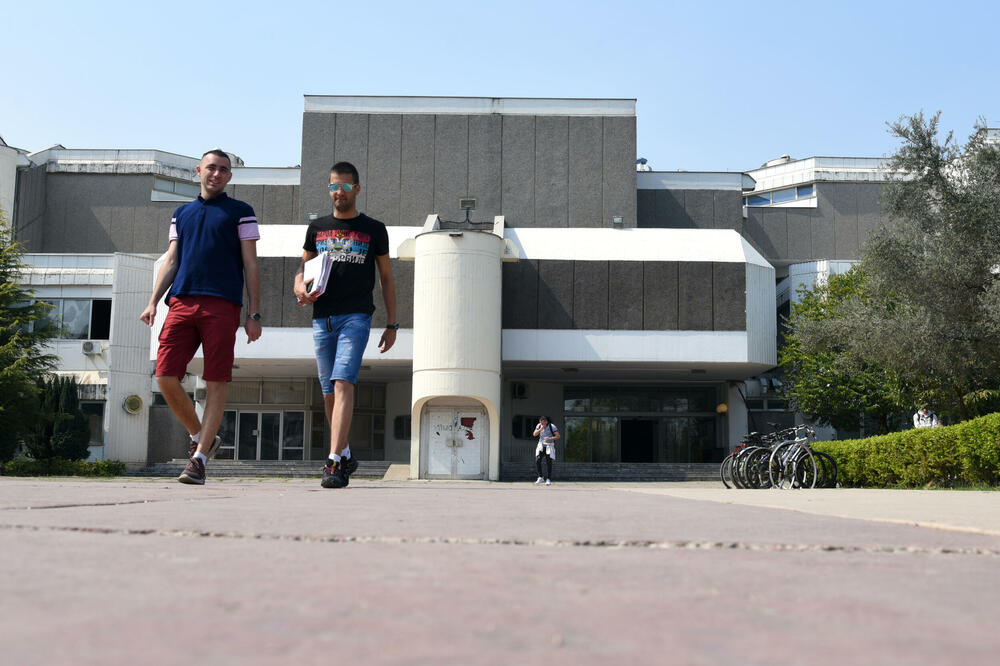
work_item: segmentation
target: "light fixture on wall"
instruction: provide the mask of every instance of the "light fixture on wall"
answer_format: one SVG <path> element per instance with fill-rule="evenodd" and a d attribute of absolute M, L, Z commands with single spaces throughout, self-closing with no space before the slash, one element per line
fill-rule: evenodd
<path fill-rule="evenodd" d="M 133 415 L 140 413 L 143 406 L 143 400 L 137 395 L 132 394 L 126 397 L 123 401 L 122 406 L 124 411 Z"/>

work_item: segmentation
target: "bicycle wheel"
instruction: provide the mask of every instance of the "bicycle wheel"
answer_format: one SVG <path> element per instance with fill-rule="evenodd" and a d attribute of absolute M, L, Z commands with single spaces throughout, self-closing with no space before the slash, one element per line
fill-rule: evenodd
<path fill-rule="evenodd" d="M 767 467 L 771 453 L 770 449 L 765 448 L 761 448 L 751 454 L 751 456 L 747 462 L 747 474 L 748 484 L 751 488 L 758 489 L 767 488 L 771 486 L 770 478 Z"/>
<path fill-rule="evenodd" d="M 729 490 L 732 486 L 730 484 L 734 478 L 732 477 L 733 471 L 733 463 L 735 456 L 734 454 L 730 454 L 725 457 L 720 466 L 720 477 L 725 487 Z"/>
<path fill-rule="evenodd" d="M 749 488 L 746 476 L 746 464 L 749 454 L 758 447 L 748 447 L 741 450 L 736 456 L 733 461 L 732 478 L 735 486 L 739 489 L 744 489 Z"/>
<path fill-rule="evenodd" d="M 817 480 L 817 464 L 813 455 L 808 449 L 802 448 L 800 454 L 796 456 L 793 469 L 792 478 L 792 488 L 814 488 Z"/>
<path fill-rule="evenodd" d="M 783 468 L 782 463 L 784 459 L 790 452 L 790 448 L 795 442 L 785 442 L 775 447 L 770 457 L 768 465 L 768 471 L 772 488 L 773 487 L 779 488 L 783 487 L 783 480 L 787 475 Z"/>
<path fill-rule="evenodd" d="M 838 471 L 836 461 L 828 453 L 814 451 L 813 454 L 819 464 L 822 471 L 820 480 L 817 482 L 817 486 L 824 488 L 835 488 L 837 484 Z"/>

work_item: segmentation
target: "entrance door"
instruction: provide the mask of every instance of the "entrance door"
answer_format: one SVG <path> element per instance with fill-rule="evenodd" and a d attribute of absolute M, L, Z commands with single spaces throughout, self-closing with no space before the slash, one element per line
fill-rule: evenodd
<path fill-rule="evenodd" d="M 621 461 L 627 463 L 649 463 L 656 462 L 656 421 L 652 419 L 630 419 L 622 418 L 620 423 L 621 443 L 620 449 L 621 453 Z"/>
<path fill-rule="evenodd" d="M 237 446 L 238 460 L 279 460 L 281 412 L 240 412 L 238 414 L 237 435 Z"/>
<path fill-rule="evenodd" d="M 487 449 L 486 439 L 488 431 L 485 411 L 475 409 L 446 409 L 437 408 L 428 410 L 426 422 L 427 427 L 425 440 L 428 444 L 427 453 L 427 476 L 439 478 L 484 478 L 483 464 L 484 453 Z"/>

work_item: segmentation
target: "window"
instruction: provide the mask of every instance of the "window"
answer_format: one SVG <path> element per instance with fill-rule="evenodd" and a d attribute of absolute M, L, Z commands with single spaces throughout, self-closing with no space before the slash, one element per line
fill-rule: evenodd
<path fill-rule="evenodd" d="M 813 197 L 815 193 L 815 188 L 814 184 L 810 184 L 765 192 L 755 193 L 744 197 L 743 202 L 745 206 L 752 207 L 762 207 L 769 206 L 773 204 L 780 204 Z"/>
<path fill-rule="evenodd" d="M 108 340 L 110 336 L 111 310 L 111 299 L 55 299 L 43 298 L 38 300 L 52 306 L 45 320 L 35 322 L 33 328 L 39 328 L 49 322 L 60 328 L 59 339 Z"/>
<path fill-rule="evenodd" d="M 179 181 L 162 178 L 155 178 L 153 189 L 151 195 L 151 201 L 190 201 L 198 197 L 200 193 L 200 185 L 186 181 Z"/>

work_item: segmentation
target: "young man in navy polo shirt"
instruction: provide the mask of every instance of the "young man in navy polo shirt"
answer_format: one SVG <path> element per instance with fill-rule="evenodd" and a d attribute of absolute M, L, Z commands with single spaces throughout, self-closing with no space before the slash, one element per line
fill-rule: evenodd
<path fill-rule="evenodd" d="M 222 440 L 216 435 L 224 412 L 227 384 L 231 380 L 236 332 L 240 323 L 245 278 L 250 301 L 245 327 L 248 343 L 257 340 L 262 331 L 259 309 L 259 274 L 256 249 L 259 234 L 256 216 L 248 204 L 228 197 L 224 191 L 232 176 L 231 161 L 226 152 L 217 149 L 205 153 L 196 169 L 201 183 L 201 194 L 198 199 L 177 209 L 171 221 L 166 258 L 158 274 L 152 296 L 140 319 L 152 327 L 157 304 L 167 291 L 168 313 L 160 334 L 156 368 L 157 380 L 165 401 L 190 434 L 189 461 L 178 481 L 189 484 L 205 484 L 205 464 L 217 451 Z M 199 420 L 195 408 L 180 383 L 199 345 L 203 347 L 204 365 L 203 378 L 208 386 L 203 418 Z"/>
<path fill-rule="evenodd" d="M 295 277 L 294 292 L 301 304 L 313 303 L 313 337 L 320 384 L 324 396 L 325 412 L 331 427 L 330 455 L 323 470 L 321 485 L 325 488 L 342 488 L 348 486 L 349 476 L 357 469 L 357 461 L 352 457 L 347 440 L 354 407 L 354 391 L 364 351 L 368 341 L 374 305 L 372 295 L 377 267 L 388 323 L 379 341 L 380 352 L 385 353 L 394 345 L 397 331 L 395 291 L 389 256 L 388 234 L 384 224 L 357 211 L 356 201 L 360 188 L 358 170 L 349 162 L 337 162 L 331 169 L 329 189 L 334 208 L 334 214 L 312 221 L 307 230 L 301 265 Z M 318 297 L 311 296 L 303 280 L 304 264 L 322 252 L 330 255 L 334 262 L 325 292 Z"/>

